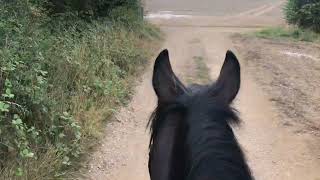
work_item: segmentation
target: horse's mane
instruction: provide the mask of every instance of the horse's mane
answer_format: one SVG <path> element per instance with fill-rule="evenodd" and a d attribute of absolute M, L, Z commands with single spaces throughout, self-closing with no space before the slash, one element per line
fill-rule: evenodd
<path fill-rule="evenodd" d="M 149 119 L 147 126 L 148 127 L 150 128 L 150 135 L 151 133 L 149 147 L 150 149 L 152 145 L 152 143 L 158 132 L 167 114 L 175 110 L 176 111 L 183 112 L 184 108 L 184 107 L 182 104 L 178 103 L 174 103 L 168 106 L 164 105 L 161 105 L 159 102 L 157 106 L 155 109 L 152 113 Z"/>
<path fill-rule="evenodd" d="M 245 157 L 234 135 L 230 125 L 234 125 L 237 126 L 241 124 L 241 121 L 237 114 L 239 114 L 237 110 L 228 105 L 224 105 L 217 103 L 208 103 L 205 108 L 210 109 L 209 115 L 212 119 L 214 124 L 227 128 L 224 129 L 227 133 L 225 137 L 221 137 L 217 141 L 217 146 L 221 146 L 214 149 L 214 153 L 218 154 L 220 159 L 232 159 L 232 161 L 214 161 L 210 162 L 210 167 L 230 167 L 238 172 L 243 172 L 247 171 L 251 175 L 250 170 L 245 162 Z M 165 122 L 167 115 L 173 112 L 186 113 L 188 112 L 188 109 L 192 108 L 190 104 L 190 100 L 184 100 L 191 96 L 189 95 L 186 97 L 179 98 L 181 100 L 171 104 L 162 105 L 160 102 L 151 115 L 149 121 L 148 126 L 150 129 L 151 134 L 149 147 L 150 151 L 153 147 L 153 142 L 157 136 L 159 130 Z M 201 155 L 191 162 L 190 161 L 191 165 L 196 167 L 201 161 L 202 164 L 202 157 L 209 153 L 213 150 L 211 149 Z M 191 135 L 191 140 L 184 142 L 190 144 L 198 137 L 192 137 Z M 232 148 L 225 149 L 223 146 L 227 144 Z M 218 176 L 223 175 L 228 176 L 228 173 L 223 173 Z M 184 121 L 186 119 L 181 119 L 182 123 L 188 123 Z M 219 129 L 215 129 L 215 132 L 219 133 Z M 195 147 L 196 145 L 192 148 L 202 148 L 200 147 Z M 248 180 L 253 177 L 248 176 Z M 222 127 L 221 132 L 222 133 L 223 129 Z M 240 163 L 244 161 L 244 164 Z M 192 126 L 192 124 L 189 125 Z"/>
<path fill-rule="evenodd" d="M 150 117 L 147 125 L 150 129 L 150 135 L 151 133 L 149 148 L 152 146 L 152 142 L 162 124 L 165 119 L 166 115 L 174 110 L 177 112 L 177 111 L 181 112 L 185 112 L 188 108 L 189 103 L 184 100 L 191 96 L 189 95 L 184 95 L 184 97 L 180 97 L 179 100 L 174 103 L 169 104 L 169 105 L 158 103 L 157 107 L 155 109 L 152 113 Z M 234 108 L 228 105 L 219 106 L 214 103 L 208 104 L 208 106 L 211 106 L 214 111 L 219 112 L 219 114 L 223 115 L 224 116 L 218 119 L 224 121 L 225 121 L 230 125 L 235 125 L 237 126 L 241 124 L 241 120 L 238 115 L 238 111 Z M 200 85 L 195 84 L 190 86 L 190 90 L 195 88 L 200 89 Z M 220 87 L 216 87 L 217 92 L 219 88 Z M 188 91 L 192 93 L 193 90 Z"/>

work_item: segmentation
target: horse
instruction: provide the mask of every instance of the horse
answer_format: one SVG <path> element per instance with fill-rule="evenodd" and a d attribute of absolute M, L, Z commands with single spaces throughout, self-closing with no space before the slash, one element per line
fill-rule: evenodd
<path fill-rule="evenodd" d="M 166 48 L 157 57 L 154 65 L 152 81 L 153 88 L 158 98 L 158 104 L 151 116 L 148 125 L 151 135 L 149 147 L 149 158 L 148 167 L 151 180 L 254 180 L 244 154 L 239 145 L 231 127 L 233 125 L 239 125 L 241 122 L 236 111 L 231 105 L 240 88 L 240 65 L 238 59 L 232 51 L 228 50 L 217 81 L 208 85 L 200 85 L 196 84 L 186 87 L 173 72 L 169 58 L 169 53 Z"/>

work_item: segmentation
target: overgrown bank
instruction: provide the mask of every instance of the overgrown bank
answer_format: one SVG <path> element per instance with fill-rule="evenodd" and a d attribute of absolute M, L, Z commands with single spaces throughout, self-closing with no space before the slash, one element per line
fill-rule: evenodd
<path fill-rule="evenodd" d="M 283 10 L 284 16 L 287 22 L 290 26 L 286 27 L 282 27 L 268 28 L 258 32 L 255 34 L 259 37 L 268 38 L 281 38 L 298 40 L 303 41 L 314 42 L 319 43 L 320 39 L 320 0 L 287 0 Z"/>
<path fill-rule="evenodd" d="M 272 27 L 270 28 L 266 28 L 262 30 L 255 33 L 256 36 L 259 37 L 263 38 L 280 39 L 287 39 L 301 41 L 312 42 L 319 43 L 320 41 L 320 34 L 307 29 L 304 29 L 296 27 Z"/>
<path fill-rule="evenodd" d="M 1 0 L 0 13 L 0 130 L 0 179 L 40 179 L 57 178 L 67 176 L 70 168 L 100 134 L 102 125 L 115 111 L 117 107 L 125 103 L 129 96 L 131 87 L 129 79 L 137 73 L 142 68 L 151 51 L 155 47 L 158 36 L 158 30 L 144 22 L 135 8 L 121 4 L 110 7 L 106 7 L 107 15 L 103 17 L 97 17 L 93 14 L 85 17 L 77 11 L 59 13 L 55 13 L 47 9 L 48 4 L 41 1 L 19 0 L 8 1 Z"/>

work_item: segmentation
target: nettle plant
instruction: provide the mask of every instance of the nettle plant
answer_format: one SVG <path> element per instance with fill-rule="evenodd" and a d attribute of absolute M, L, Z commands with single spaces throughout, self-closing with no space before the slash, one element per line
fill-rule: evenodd
<path fill-rule="evenodd" d="M 30 138 L 34 139 L 36 142 L 39 135 L 39 133 L 34 126 L 28 127 L 26 123 L 23 122 L 19 114 L 21 113 L 25 113 L 26 109 L 22 106 L 14 102 L 15 95 L 11 92 L 13 87 L 10 80 L 6 79 L 4 85 L 0 100 L 0 127 L 1 145 L 0 151 L 4 158 L 7 153 L 16 153 L 19 158 L 33 158 L 34 154 L 31 149 L 30 144 Z M 6 70 L 5 68 L 2 69 Z M 10 69 L 14 70 L 13 68 Z"/>
<path fill-rule="evenodd" d="M 56 66 L 54 59 L 49 59 L 56 56 L 62 52 L 55 50 L 59 42 L 47 29 L 41 28 L 45 22 L 49 20 L 45 13 L 38 11 L 36 7 L 28 1 L 23 0 L 4 3 L 0 8 L 0 170 L 7 165 L 8 161 L 16 160 L 16 164 L 22 164 L 31 159 L 37 159 L 41 154 L 46 152 L 49 148 L 54 147 L 64 160 L 64 164 L 70 164 L 70 158 L 78 156 L 80 152 L 79 142 L 81 137 L 81 129 L 70 113 L 71 111 L 67 103 L 63 104 L 52 93 L 54 89 L 52 79 Z M 74 43 L 64 40 L 63 44 L 69 45 Z M 19 169 L 19 176 L 24 169 Z"/>
<path fill-rule="evenodd" d="M 31 110 L 13 101 L 15 96 L 11 91 L 12 86 L 10 80 L 5 80 L 5 88 L 4 92 L 1 96 L 0 105 L 0 147 L 1 163 L 5 163 L 6 160 L 13 159 L 9 157 L 14 156 L 18 164 L 22 163 L 31 158 L 36 159 L 40 153 L 44 153 L 49 144 L 56 147 L 57 151 L 63 158 L 63 164 L 67 165 L 71 164 L 70 158 L 79 156 L 81 148 L 79 144 L 81 137 L 81 129 L 72 116 L 68 113 L 64 112 L 51 122 L 51 126 L 46 129 L 40 127 L 44 125 L 38 121 L 48 122 L 48 119 L 39 119 L 36 121 L 30 121 L 28 115 L 32 114 Z M 19 168 L 17 170 L 17 175 L 23 175 L 23 169 Z"/>
<path fill-rule="evenodd" d="M 54 147 L 59 156 L 63 158 L 63 164 L 67 165 L 71 164 L 70 159 L 73 157 L 78 157 L 80 153 L 80 147 L 79 142 L 81 138 L 81 128 L 70 113 L 71 111 L 67 104 L 61 104 L 51 93 L 55 87 L 50 84 L 50 77 L 54 76 L 48 71 L 53 69 L 54 65 L 48 63 L 47 57 L 54 54 L 45 54 L 51 53 L 50 48 L 53 47 L 55 42 L 46 37 L 45 32 L 38 33 L 36 24 L 32 27 L 26 25 L 24 20 L 18 19 L 12 19 L 1 14 L 2 22 L 0 19 L 0 30 L 16 26 L 14 31 L 2 31 L 7 34 L 0 34 L 0 171 L 10 163 L 18 164 L 16 176 L 23 176 L 23 164 L 31 160 L 37 160 L 40 155 L 45 153 L 50 148 Z"/>

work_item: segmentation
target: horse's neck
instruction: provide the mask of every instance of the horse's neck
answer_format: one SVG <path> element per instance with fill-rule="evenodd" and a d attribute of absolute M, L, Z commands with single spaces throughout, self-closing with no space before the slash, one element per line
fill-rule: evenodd
<path fill-rule="evenodd" d="M 245 180 L 250 180 L 251 178 L 250 172 L 245 161 L 244 156 L 241 150 L 229 125 L 225 124 L 215 124 L 211 125 L 208 125 L 208 127 L 204 127 L 202 131 L 197 130 L 197 127 L 192 129 L 199 132 L 191 132 L 191 136 L 189 140 L 187 140 L 188 144 L 189 154 L 189 174 L 187 180 Z M 216 130 L 214 129 L 219 128 Z"/>
<path fill-rule="evenodd" d="M 227 165 L 226 163 L 218 163 L 220 161 L 215 158 L 211 159 L 210 157 L 207 157 L 207 159 L 203 159 L 199 162 L 197 166 L 196 166 L 192 169 L 191 170 L 186 180 L 252 180 L 251 174 L 247 168 L 239 167 L 238 168 L 235 164 L 231 164 Z M 218 162 L 214 164 L 210 162 L 214 161 Z"/>
<path fill-rule="evenodd" d="M 220 156 L 220 154 L 224 154 L 227 149 L 236 145 L 237 147 L 237 143 L 234 136 L 231 127 L 226 123 L 208 123 L 204 124 L 195 124 L 192 129 L 188 132 L 186 142 L 187 144 L 189 161 L 194 162 L 192 161 L 198 162 L 201 158 L 209 156 Z"/>

